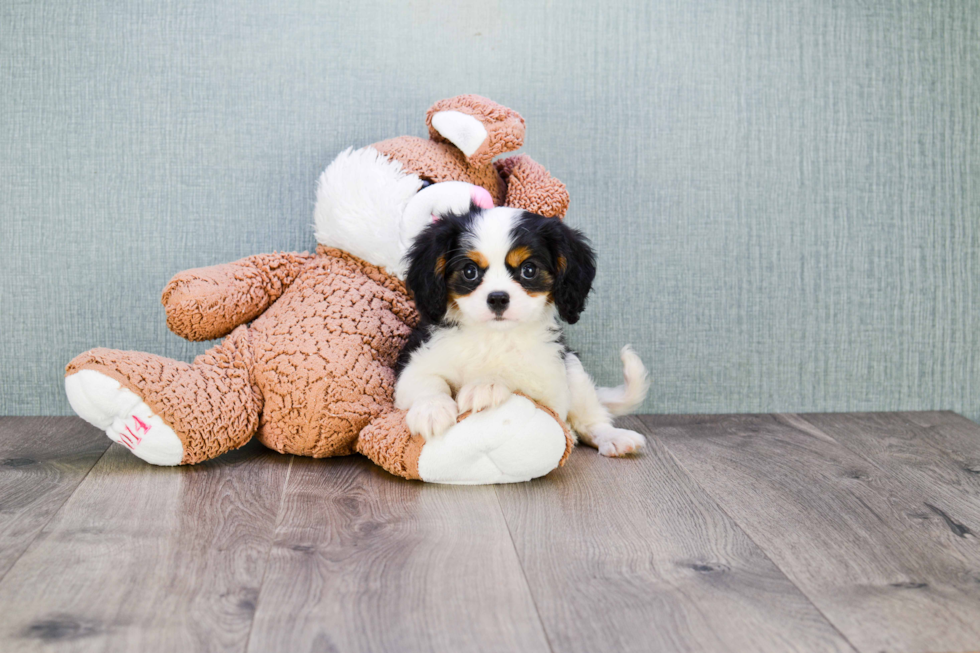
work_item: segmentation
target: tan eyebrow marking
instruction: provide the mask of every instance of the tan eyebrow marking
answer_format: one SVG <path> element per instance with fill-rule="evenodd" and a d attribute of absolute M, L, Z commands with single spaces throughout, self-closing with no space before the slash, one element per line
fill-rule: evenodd
<path fill-rule="evenodd" d="M 505 260 L 508 265 L 513 268 L 517 268 L 523 262 L 532 256 L 532 251 L 528 248 L 524 246 L 518 246 L 511 250 L 507 255 Z"/>
<path fill-rule="evenodd" d="M 475 250 L 471 250 L 465 254 L 479 266 L 484 269 L 489 267 L 489 262 L 487 258 L 480 252 Z"/>

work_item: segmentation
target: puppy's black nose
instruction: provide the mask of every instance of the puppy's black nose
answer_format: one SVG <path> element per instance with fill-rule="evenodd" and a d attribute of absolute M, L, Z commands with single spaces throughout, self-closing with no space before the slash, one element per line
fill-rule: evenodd
<path fill-rule="evenodd" d="M 488 294 L 487 299 L 487 304 L 491 310 L 499 315 L 505 311 L 509 305 L 510 298 L 508 292 L 496 291 Z"/>

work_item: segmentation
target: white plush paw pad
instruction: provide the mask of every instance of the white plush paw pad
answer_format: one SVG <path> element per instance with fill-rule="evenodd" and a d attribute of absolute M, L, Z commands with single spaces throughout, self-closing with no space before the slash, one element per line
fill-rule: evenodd
<path fill-rule="evenodd" d="M 624 456 L 635 452 L 645 445 L 645 441 L 642 435 L 634 431 L 612 427 L 608 427 L 602 431 L 593 435 L 593 441 L 601 455 L 611 457 Z"/>
<path fill-rule="evenodd" d="M 461 414 L 468 411 L 479 412 L 488 408 L 494 408 L 504 403 L 511 395 L 510 389 L 502 383 L 491 381 L 487 382 L 475 382 L 464 385 L 457 394 L 457 403 Z"/>
<path fill-rule="evenodd" d="M 415 401 L 406 416 L 406 424 L 411 432 L 421 436 L 427 440 L 442 434 L 456 423 L 459 412 L 456 402 L 448 394 L 435 394 Z"/>
<path fill-rule="evenodd" d="M 110 439 L 130 449 L 135 455 L 152 464 L 170 466 L 179 464 L 183 457 L 183 445 L 173 430 L 149 408 L 138 395 L 123 387 L 114 379 L 94 370 L 82 370 L 65 378 L 66 395 L 74 411 L 87 422 L 105 431 Z"/>
<path fill-rule="evenodd" d="M 454 484 L 484 484 L 522 482 L 545 475 L 557 467 L 566 450 L 566 440 L 563 428 L 550 414 L 538 408 L 531 400 L 519 395 L 512 395 L 502 406 L 470 415 L 447 431 L 442 437 L 426 442 L 419 457 L 418 468 L 420 477 L 427 482 Z"/>

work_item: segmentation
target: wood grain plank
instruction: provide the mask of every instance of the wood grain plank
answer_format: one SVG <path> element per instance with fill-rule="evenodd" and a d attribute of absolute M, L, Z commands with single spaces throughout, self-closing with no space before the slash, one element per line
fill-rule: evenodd
<path fill-rule="evenodd" d="M 932 413 L 916 417 L 914 413 L 851 413 L 847 414 L 820 414 L 788 415 L 786 419 L 797 419 L 801 428 L 808 424 L 817 428 L 886 472 L 920 497 L 922 511 L 942 520 L 955 536 L 966 539 L 980 536 L 980 472 L 973 472 L 973 461 L 980 460 L 980 426 L 961 418 L 973 426 L 966 426 L 956 421 L 953 413 Z M 912 420 L 923 421 L 927 426 Z"/>
<path fill-rule="evenodd" d="M 317 460 L 295 459 L 266 579 L 260 597 L 248 651 L 263 653 L 267 651 L 448 651 L 548 651 L 548 646 L 492 488 L 430 485 L 394 478 L 362 458 Z"/>
<path fill-rule="evenodd" d="M 114 444 L 0 584 L 0 650 L 143 651 L 244 651 L 271 542 L 290 459 L 253 444 L 195 467 L 163 468 L 148 465 Z"/>
<path fill-rule="evenodd" d="M 644 417 L 645 423 L 653 429 L 680 463 L 857 648 L 864 651 L 947 651 L 976 649 L 980 644 L 980 551 L 975 540 L 955 535 L 941 516 L 925 509 L 920 491 L 795 416 Z"/>
<path fill-rule="evenodd" d="M 969 484 L 964 484 L 973 493 L 980 485 L 980 425 L 959 414 L 948 411 L 924 411 L 899 413 L 904 418 L 922 428 L 922 439 L 938 448 L 967 474 L 971 480 Z"/>
<path fill-rule="evenodd" d="M 78 418 L 70 417 L 1 417 L 0 422 L 0 579 L 5 574 L 69 497 L 111 443 L 105 435 Z"/>
<path fill-rule="evenodd" d="M 533 483 L 496 488 L 553 651 L 851 651 L 851 646 L 727 515 L 678 466 L 654 436 L 650 437 L 643 456 L 618 461 L 598 456 L 592 449 L 577 448 L 565 468 Z M 636 418 L 623 420 L 631 428 L 646 430 Z"/>

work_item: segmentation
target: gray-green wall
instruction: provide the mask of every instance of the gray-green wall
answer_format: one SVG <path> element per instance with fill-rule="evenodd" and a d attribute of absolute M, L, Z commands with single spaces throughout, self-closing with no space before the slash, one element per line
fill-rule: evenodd
<path fill-rule="evenodd" d="M 589 310 L 568 337 L 602 383 L 617 381 L 617 347 L 631 341 L 649 363 L 654 381 L 647 412 L 814 411 L 950 408 L 980 418 L 980 2 L 651 1 L 619 4 L 606 1 L 354 2 L 271 1 L 165 2 L 7 0 L 0 5 L 0 340 L 0 414 L 67 413 L 60 373 L 71 356 L 93 346 L 139 349 L 187 359 L 204 349 L 168 333 L 158 295 L 176 271 L 267 251 L 310 248 L 315 177 L 340 149 L 403 134 L 424 135 L 424 111 L 436 98 L 478 92 L 521 111 L 528 124 L 526 150 L 568 184 L 572 199 L 568 221 L 590 233 L 600 253 L 600 272 Z"/>

